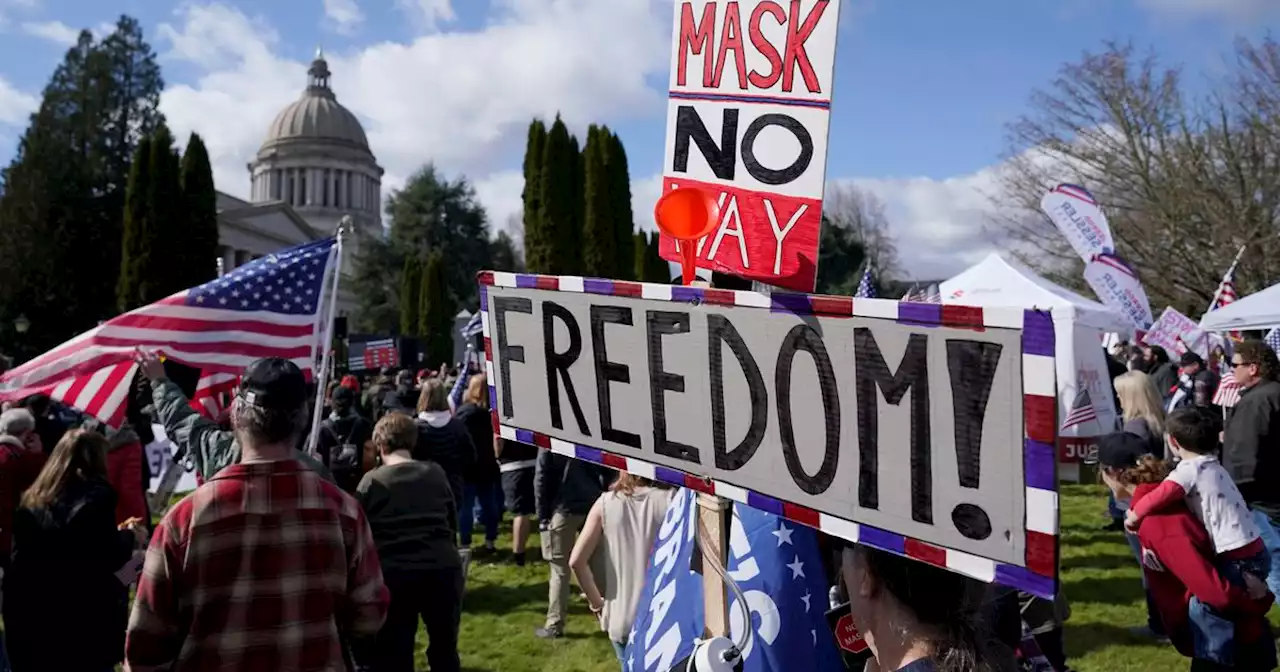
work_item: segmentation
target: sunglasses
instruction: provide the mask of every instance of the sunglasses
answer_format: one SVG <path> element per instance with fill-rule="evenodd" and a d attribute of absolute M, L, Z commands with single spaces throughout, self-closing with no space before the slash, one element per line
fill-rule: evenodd
<path fill-rule="evenodd" d="M 1235 362 L 1231 362 L 1231 368 L 1236 369 L 1245 366 L 1251 365 L 1253 362 Z"/>

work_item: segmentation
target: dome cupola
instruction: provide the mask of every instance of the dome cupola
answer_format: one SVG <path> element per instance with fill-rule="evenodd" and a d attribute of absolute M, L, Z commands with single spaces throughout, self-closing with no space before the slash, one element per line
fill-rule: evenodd
<path fill-rule="evenodd" d="M 300 142 L 311 143 L 332 143 L 369 151 L 369 144 L 363 127 L 354 114 L 337 102 L 335 95 L 330 87 L 330 70 L 322 51 L 318 49 L 308 71 L 308 84 L 301 97 L 283 109 L 271 123 L 262 149 Z"/>

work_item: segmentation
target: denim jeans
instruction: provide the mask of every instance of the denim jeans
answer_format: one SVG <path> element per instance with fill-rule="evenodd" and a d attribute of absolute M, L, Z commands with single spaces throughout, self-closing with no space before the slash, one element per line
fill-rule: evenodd
<path fill-rule="evenodd" d="M 481 513 L 481 523 L 485 529 L 485 541 L 491 545 L 498 538 L 503 508 L 503 497 L 500 485 L 497 481 L 479 484 L 467 483 L 464 488 L 462 504 L 458 513 L 460 546 L 468 548 L 471 544 L 475 518 L 472 507 L 479 506 Z"/>
<path fill-rule="evenodd" d="M 1109 494 L 1108 499 L 1108 514 L 1113 521 L 1124 521 L 1127 509 L 1127 502 L 1117 501 L 1113 494 Z"/>
<path fill-rule="evenodd" d="M 1272 670 L 1276 664 L 1276 653 L 1275 642 L 1270 633 L 1266 633 L 1255 642 L 1241 643 L 1235 637 L 1235 624 L 1219 615 L 1216 611 L 1202 604 L 1194 596 L 1189 603 L 1189 620 L 1192 631 L 1194 659 L 1218 665 L 1225 669 Z"/>
<path fill-rule="evenodd" d="M 622 668 L 623 672 L 627 672 L 626 659 L 626 643 L 623 642 L 611 641 L 617 658 L 620 663 L 622 663 Z"/>
<path fill-rule="evenodd" d="M 1264 546 L 1271 556 L 1271 562 L 1270 571 L 1266 578 L 1266 582 L 1272 593 L 1280 600 L 1280 533 L 1269 517 L 1261 511 L 1250 510 L 1259 529 Z"/>
<path fill-rule="evenodd" d="M 1143 569 L 1142 580 L 1147 610 L 1148 627 L 1154 634 L 1165 635 L 1165 630 L 1146 584 L 1145 571 Z M 1137 535 L 1125 532 L 1124 535 L 1140 568 L 1143 568 L 1141 545 Z"/>

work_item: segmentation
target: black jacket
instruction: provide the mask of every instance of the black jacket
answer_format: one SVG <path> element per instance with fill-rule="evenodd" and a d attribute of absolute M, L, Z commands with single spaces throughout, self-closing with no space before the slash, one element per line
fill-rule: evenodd
<path fill-rule="evenodd" d="M 500 476 L 498 463 L 494 449 L 492 417 L 489 410 L 468 402 L 458 409 L 456 417 L 467 429 L 472 441 L 476 458 L 472 468 L 465 476 L 469 483 L 489 483 L 496 482 Z"/>
<path fill-rule="evenodd" d="M 476 451 L 466 427 L 456 418 L 451 419 L 441 427 L 434 427 L 419 416 L 417 423 L 419 433 L 418 441 L 412 454 L 415 460 L 435 462 L 443 468 L 449 481 L 458 510 L 460 511 L 466 474 L 472 469 L 476 458 Z"/>
<path fill-rule="evenodd" d="M 372 438 L 373 424 L 353 412 L 344 416 L 336 418 L 330 416 L 323 421 L 317 440 L 317 451 L 321 460 L 334 476 L 335 483 L 346 492 L 353 494 L 363 475 L 361 468 L 364 444 Z"/>
<path fill-rule="evenodd" d="M 535 475 L 535 495 L 536 509 L 540 520 L 549 521 L 555 513 L 586 515 L 611 480 L 610 471 L 596 465 L 553 453 L 549 450 L 539 450 Z"/>
<path fill-rule="evenodd" d="M 1264 381 L 1241 391 L 1239 402 L 1231 409 L 1224 431 L 1223 463 L 1249 505 L 1268 514 L 1273 521 L 1280 522 L 1280 382 Z"/>
<path fill-rule="evenodd" d="M 115 519 L 116 494 L 104 479 L 73 483 L 49 508 L 34 510 L 22 508 L 15 513 L 12 561 L 4 580 L 3 610 L 8 651 L 14 672 L 33 670 L 75 670 L 108 669 L 122 660 L 128 603 L 128 590 L 115 575 L 129 559 L 133 549 L 133 534 L 117 530 Z"/>

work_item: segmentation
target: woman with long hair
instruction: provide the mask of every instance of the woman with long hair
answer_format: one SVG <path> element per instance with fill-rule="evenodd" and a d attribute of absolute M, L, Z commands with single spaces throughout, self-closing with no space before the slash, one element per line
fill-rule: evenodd
<path fill-rule="evenodd" d="M 842 576 L 849 596 L 851 613 L 875 658 L 867 664 L 866 670 L 878 672 L 985 672 L 993 669 L 978 633 L 977 614 L 985 587 L 974 580 L 925 563 L 906 559 L 862 545 L 845 545 L 842 556 Z"/>
<path fill-rule="evenodd" d="M 471 376 L 455 418 L 467 428 L 477 456 L 472 467 L 465 475 L 463 499 L 459 512 L 460 548 L 470 548 L 475 518 L 473 510 L 478 504 L 481 522 L 485 529 L 484 551 L 491 554 L 496 552 L 496 543 L 499 533 L 503 507 L 499 468 L 496 455 L 495 438 L 489 405 L 487 376 L 483 373 Z"/>
<path fill-rule="evenodd" d="M 570 555 L 569 562 L 591 610 L 597 617 L 603 631 L 607 632 L 621 662 L 643 590 L 650 550 L 672 498 L 672 489 L 628 473 L 621 473 L 607 491 L 593 505 Z M 597 569 L 604 574 L 597 577 Z"/>
<path fill-rule="evenodd" d="M 1164 423 L 1165 415 L 1157 388 L 1148 375 L 1139 371 L 1131 371 L 1117 377 L 1113 383 L 1121 407 L 1120 411 L 1123 422 L 1122 430 L 1137 435 L 1149 444 L 1150 454 L 1165 458 L 1164 433 Z"/>
<path fill-rule="evenodd" d="M 83 430 L 70 430 L 61 439 L 34 483 L 24 492 L 14 522 L 14 543 L 10 568 L 4 579 L 4 607 L 5 635 L 13 672 L 32 670 L 57 670 L 69 672 L 109 670 L 123 659 L 129 577 L 116 574 L 130 562 L 135 547 L 146 544 L 145 522 L 132 519 L 118 527 L 115 518 L 117 497 L 107 480 L 106 454 L 109 442 L 99 433 Z"/>

